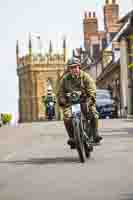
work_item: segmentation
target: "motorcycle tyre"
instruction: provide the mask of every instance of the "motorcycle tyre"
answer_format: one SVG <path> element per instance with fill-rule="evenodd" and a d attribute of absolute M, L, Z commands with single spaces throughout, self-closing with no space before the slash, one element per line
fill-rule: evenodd
<path fill-rule="evenodd" d="M 81 164 L 82 163 L 86 162 L 85 161 L 84 149 L 84 145 L 81 137 L 80 130 L 80 120 L 76 119 L 74 120 L 73 118 L 73 124 L 74 132 L 74 136 L 76 144 L 76 146 L 79 156 Z"/>

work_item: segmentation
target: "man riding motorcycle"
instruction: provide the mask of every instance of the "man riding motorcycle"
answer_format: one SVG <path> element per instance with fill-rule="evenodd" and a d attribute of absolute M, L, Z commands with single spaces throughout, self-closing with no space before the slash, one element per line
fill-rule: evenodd
<path fill-rule="evenodd" d="M 86 99 L 87 103 L 83 105 L 88 105 L 88 108 L 83 109 L 83 107 L 81 106 L 83 114 L 89 116 L 90 118 L 90 122 L 94 143 L 99 143 L 102 138 L 98 133 L 98 114 L 96 110 L 96 86 L 95 82 L 89 74 L 81 70 L 80 67 L 81 64 L 79 59 L 78 59 L 74 57 L 70 59 L 69 59 L 67 63 L 67 73 L 65 73 L 61 80 L 59 84 L 59 88 L 57 96 L 59 105 L 60 105 L 63 111 L 64 120 L 64 124 L 67 131 L 69 137 L 68 144 L 72 147 L 74 144 L 73 133 L 73 129 L 71 115 L 71 107 L 67 100 L 66 94 L 71 92 L 74 91 L 81 91 L 82 95 L 82 97 L 80 98 Z"/>

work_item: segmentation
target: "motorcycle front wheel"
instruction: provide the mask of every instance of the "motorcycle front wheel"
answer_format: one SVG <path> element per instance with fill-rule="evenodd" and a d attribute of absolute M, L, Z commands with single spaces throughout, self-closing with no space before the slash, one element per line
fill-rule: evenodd
<path fill-rule="evenodd" d="M 73 123 L 74 135 L 76 146 L 79 156 L 80 162 L 84 163 L 85 161 L 84 149 L 84 145 L 81 134 L 80 130 L 81 132 L 80 125 L 80 120 L 75 118 L 74 117 L 72 121 Z"/>

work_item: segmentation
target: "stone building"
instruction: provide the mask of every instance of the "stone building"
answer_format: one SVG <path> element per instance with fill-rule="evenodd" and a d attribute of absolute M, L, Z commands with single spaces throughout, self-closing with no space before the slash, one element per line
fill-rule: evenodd
<path fill-rule="evenodd" d="M 53 53 L 52 45 L 50 41 L 49 52 L 48 54 L 42 55 L 41 53 L 37 54 L 33 54 L 31 37 L 29 34 L 29 41 L 28 54 L 24 56 L 21 57 L 19 54 L 19 45 L 17 41 L 16 49 L 17 67 L 17 71 L 19 87 L 19 98 L 18 102 L 19 108 L 19 122 L 31 122 L 36 121 L 45 120 L 45 113 L 44 106 L 42 102 L 42 96 L 46 96 L 48 86 L 51 85 L 53 89 L 54 93 L 56 93 L 57 85 L 61 75 L 62 75 L 64 71 L 64 67 L 67 58 L 66 41 L 65 39 L 63 40 L 62 53 Z M 56 105 L 56 119 L 59 119 L 60 115 L 60 111 L 59 110 L 58 105 Z"/>
<path fill-rule="evenodd" d="M 130 12 L 120 19 L 117 23 L 121 24 L 121 28 L 120 28 L 118 33 L 116 33 L 114 37 L 103 51 L 103 53 L 101 57 L 97 63 L 96 62 L 97 74 L 97 84 L 99 88 L 107 88 L 111 89 L 113 97 L 117 98 L 120 104 L 120 108 L 121 116 L 132 116 L 133 114 L 133 61 L 133 11 L 130 11 Z"/>

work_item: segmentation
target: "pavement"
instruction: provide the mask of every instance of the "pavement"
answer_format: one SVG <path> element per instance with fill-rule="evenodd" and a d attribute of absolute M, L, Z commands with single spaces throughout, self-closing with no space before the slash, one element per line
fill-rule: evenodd
<path fill-rule="evenodd" d="M 67 136 L 62 122 L 53 121 L 55 122 L 28 123 L 7 127 L 0 128 L 0 144 L 1 148 L 0 153 L 0 200 L 39 200 L 43 199 L 50 200 L 68 200 L 89 200 L 133 200 L 133 177 L 132 173 L 133 169 L 133 119 L 117 119 L 115 120 L 99 120 L 99 129 L 100 133 L 104 138 L 101 145 L 95 147 L 94 151 L 89 159 L 83 164 L 79 162 L 78 155 L 76 150 L 70 150 L 66 143 L 67 139 Z"/>

